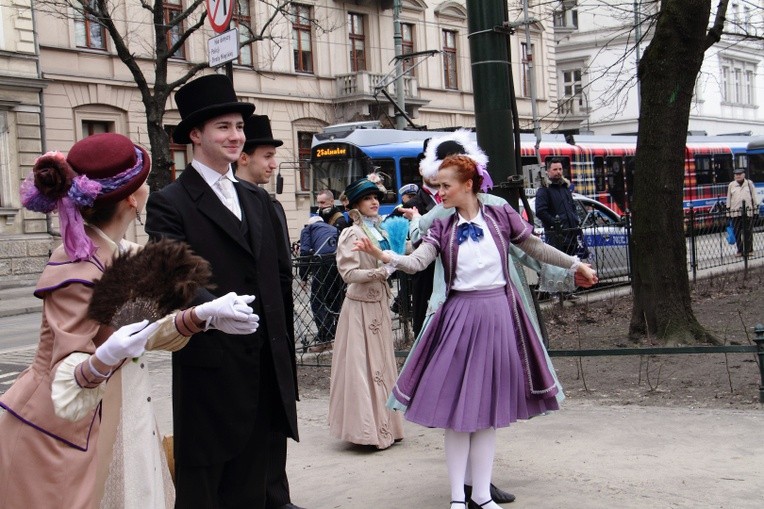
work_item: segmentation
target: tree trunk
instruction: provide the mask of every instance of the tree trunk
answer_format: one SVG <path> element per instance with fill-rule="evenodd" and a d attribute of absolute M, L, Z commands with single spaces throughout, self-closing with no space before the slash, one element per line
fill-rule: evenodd
<path fill-rule="evenodd" d="M 166 94 L 155 94 L 150 103 L 145 105 L 147 114 L 147 127 L 151 148 L 152 168 L 148 180 L 149 185 L 152 192 L 161 189 L 171 182 L 172 178 L 171 169 L 174 163 L 170 149 L 170 141 L 168 135 L 163 126 L 163 121 L 165 110 Z"/>
<path fill-rule="evenodd" d="M 641 99 L 632 208 L 633 216 L 633 308 L 629 334 L 634 339 L 647 335 L 669 343 L 682 343 L 713 340 L 696 319 L 692 310 L 687 265 L 683 210 L 683 195 L 685 150 L 690 108 L 695 82 L 701 67 L 706 46 L 706 33 L 710 12 L 710 0 L 666 0 L 662 4 L 654 35 L 639 64 Z"/>

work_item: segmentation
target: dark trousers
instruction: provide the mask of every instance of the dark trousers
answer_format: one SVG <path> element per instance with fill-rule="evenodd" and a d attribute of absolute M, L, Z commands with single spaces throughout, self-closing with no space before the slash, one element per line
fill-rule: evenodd
<path fill-rule="evenodd" d="M 429 300 L 433 290 L 433 281 L 435 264 L 431 263 L 428 267 L 421 271 L 412 275 L 411 279 L 412 295 L 412 327 L 416 336 L 418 336 L 422 328 L 423 324 L 425 318 Z"/>
<path fill-rule="evenodd" d="M 201 466 L 176 463 L 176 500 L 175 509 L 266 509 L 266 482 L 268 475 L 270 454 L 267 446 L 272 430 L 273 420 L 283 416 L 283 407 L 277 403 L 278 392 L 270 349 L 266 341 L 260 353 L 260 382 L 257 413 L 251 434 L 241 448 L 236 456 L 224 462 Z"/>
<path fill-rule="evenodd" d="M 751 253 L 753 250 L 753 237 L 752 218 L 745 216 L 740 216 L 731 218 L 735 235 L 738 253 Z"/>
<path fill-rule="evenodd" d="M 321 343 L 333 341 L 336 330 L 336 324 L 344 298 L 344 284 L 337 270 L 334 260 L 323 260 L 312 268 L 313 276 L 311 283 L 311 294 L 310 303 L 317 329 L 317 342 Z"/>
<path fill-rule="evenodd" d="M 283 433 L 276 431 L 272 431 L 269 435 L 267 444 L 269 460 L 267 475 L 266 494 L 266 509 L 277 509 L 282 506 L 291 503 L 290 493 L 288 480 L 286 472 L 287 450 L 287 438 Z"/>
<path fill-rule="evenodd" d="M 578 229 L 564 229 L 560 230 L 548 229 L 545 232 L 547 243 L 561 251 L 571 256 L 577 255 L 578 247 Z"/>

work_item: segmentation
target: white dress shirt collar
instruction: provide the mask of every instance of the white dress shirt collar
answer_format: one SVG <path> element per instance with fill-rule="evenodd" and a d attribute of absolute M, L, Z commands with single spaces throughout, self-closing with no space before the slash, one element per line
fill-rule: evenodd
<path fill-rule="evenodd" d="M 191 163 L 191 166 L 195 168 L 208 185 L 214 189 L 214 185 L 221 177 L 221 174 L 213 169 L 194 159 Z M 238 182 L 234 175 L 230 165 L 229 164 L 228 171 L 223 175 L 232 182 Z"/>

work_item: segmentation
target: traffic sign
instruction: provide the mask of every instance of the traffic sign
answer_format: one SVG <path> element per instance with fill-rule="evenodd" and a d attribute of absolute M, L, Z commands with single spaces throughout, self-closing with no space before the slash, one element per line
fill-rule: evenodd
<path fill-rule="evenodd" d="M 234 0 L 205 0 L 207 10 L 208 18 L 213 29 L 217 33 L 222 33 L 227 30 L 233 14 L 234 4 Z"/>
<path fill-rule="evenodd" d="M 239 56 L 238 31 L 234 29 L 225 32 L 208 40 L 208 48 L 209 66 L 213 68 L 236 59 Z"/>

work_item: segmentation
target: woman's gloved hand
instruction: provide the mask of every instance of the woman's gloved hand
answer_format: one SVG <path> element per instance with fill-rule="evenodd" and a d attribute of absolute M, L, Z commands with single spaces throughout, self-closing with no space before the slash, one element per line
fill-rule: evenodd
<path fill-rule="evenodd" d="M 141 322 L 125 325 L 116 331 L 102 344 L 96 349 L 95 354 L 96 358 L 107 365 L 114 366 L 118 364 L 125 358 L 133 358 L 138 357 L 143 354 L 148 338 L 155 332 L 160 325 L 156 322 L 149 324 L 148 319 Z"/>

